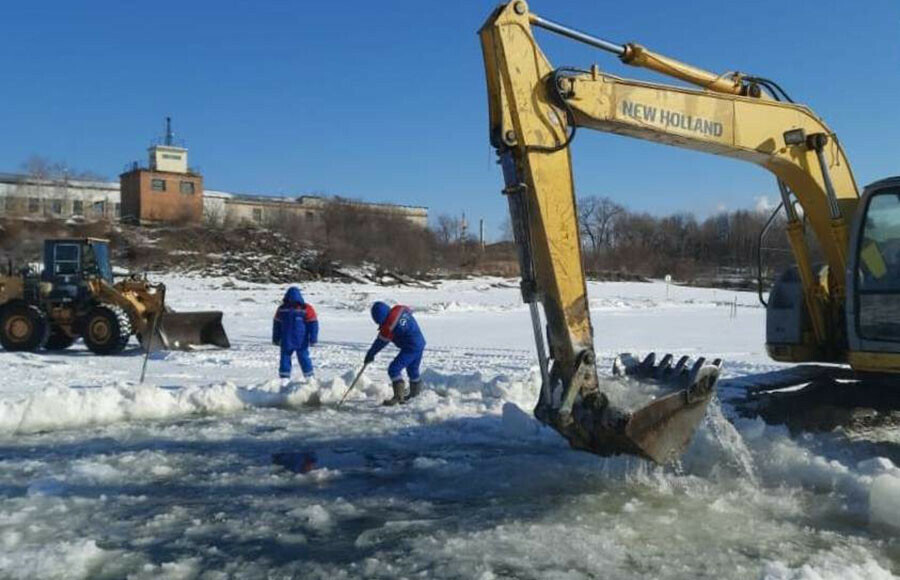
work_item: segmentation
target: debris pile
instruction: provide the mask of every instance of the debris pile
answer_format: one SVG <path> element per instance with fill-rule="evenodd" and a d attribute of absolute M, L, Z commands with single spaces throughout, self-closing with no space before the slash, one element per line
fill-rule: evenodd
<path fill-rule="evenodd" d="M 368 264 L 350 267 L 328 259 L 321 251 L 312 247 L 308 242 L 298 241 L 283 233 L 260 228 L 242 228 L 228 231 L 192 230 L 183 229 L 166 231 L 154 246 L 166 253 L 159 256 L 165 263 L 154 260 L 152 266 L 200 276 L 228 277 L 242 282 L 283 284 L 319 279 L 385 285 L 403 285 L 426 286 L 430 285 L 422 276 L 387 270 Z"/>

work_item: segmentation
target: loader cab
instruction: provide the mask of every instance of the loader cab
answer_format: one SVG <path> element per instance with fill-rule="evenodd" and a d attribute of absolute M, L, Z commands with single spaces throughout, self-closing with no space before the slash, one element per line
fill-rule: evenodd
<path fill-rule="evenodd" d="M 847 278 L 847 331 L 851 363 L 856 368 L 873 371 L 900 370 L 900 177 L 893 177 L 873 183 L 865 188 L 852 228 Z"/>
<path fill-rule="evenodd" d="M 109 256 L 109 249 L 107 240 L 89 238 L 85 239 L 54 239 L 45 241 L 44 250 L 44 269 L 40 279 L 53 285 L 48 297 L 51 302 L 77 302 L 83 299 L 87 292 L 86 283 L 91 278 L 101 278 L 112 284 L 113 280 Z"/>

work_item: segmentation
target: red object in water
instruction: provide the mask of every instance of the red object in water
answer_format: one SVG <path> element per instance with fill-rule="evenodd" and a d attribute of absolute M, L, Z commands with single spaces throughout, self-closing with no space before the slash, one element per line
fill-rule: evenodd
<path fill-rule="evenodd" d="M 309 451 L 294 452 L 290 451 L 278 452 L 272 455 L 272 463 L 280 466 L 294 473 L 307 473 L 317 468 L 317 456 L 315 452 Z"/>

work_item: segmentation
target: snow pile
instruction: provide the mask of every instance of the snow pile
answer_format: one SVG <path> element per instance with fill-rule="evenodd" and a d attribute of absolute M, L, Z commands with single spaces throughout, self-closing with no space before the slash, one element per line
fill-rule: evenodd
<path fill-rule="evenodd" d="M 761 577 L 765 580 L 893 580 L 897 577 L 888 569 L 884 567 L 863 550 L 855 549 L 842 549 L 831 552 L 820 552 L 813 554 L 807 563 L 794 567 L 780 561 L 767 563 Z"/>
<path fill-rule="evenodd" d="M 220 414 L 234 413 L 253 407 L 290 407 L 336 403 L 346 389 L 346 383 L 339 377 L 321 383 L 317 382 L 307 385 L 291 385 L 283 389 L 279 381 L 273 380 L 257 385 L 239 386 L 229 382 L 206 385 L 175 387 L 163 387 L 125 383 L 102 386 L 70 388 L 62 387 L 48 387 L 30 395 L 11 400 L 0 398 L 0 434 L 31 433 L 131 421 L 168 419 L 193 415 Z M 371 383 L 360 391 L 366 396 L 375 397 L 386 393 Z"/>
<path fill-rule="evenodd" d="M 871 522 L 878 524 L 883 524 L 900 532 L 900 472 L 893 474 L 885 474 L 876 478 L 872 484 L 869 496 Z"/>

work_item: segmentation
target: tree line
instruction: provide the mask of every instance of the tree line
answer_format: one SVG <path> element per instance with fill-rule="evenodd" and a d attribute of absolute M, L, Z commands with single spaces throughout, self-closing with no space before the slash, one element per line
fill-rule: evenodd
<path fill-rule="evenodd" d="M 783 212 L 761 211 L 743 209 L 718 213 L 701 220 L 689 212 L 658 216 L 630 210 L 606 197 L 591 196 L 579 199 L 578 218 L 582 240 L 585 266 L 588 271 L 614 270 L 661 278 L 667 274 L 681 280 L 691 280 L 701 276 L 706 277 L 725 272 L 740 276 L 755 277 L 758 265 L 758 250 L 761 246 L 763 276 L 770 277 L 791 264 L 792 258 L 786 236 Z M 760 241 L 760 234 L 771 219 L 766 235 Z M 815 246 L 814 240 L 810 240 L 811 248 Z"/>

